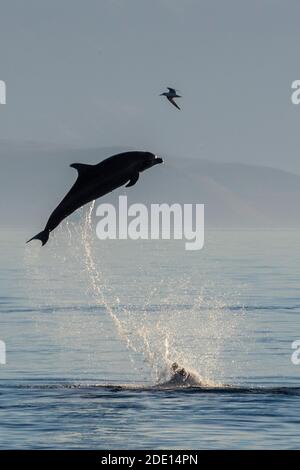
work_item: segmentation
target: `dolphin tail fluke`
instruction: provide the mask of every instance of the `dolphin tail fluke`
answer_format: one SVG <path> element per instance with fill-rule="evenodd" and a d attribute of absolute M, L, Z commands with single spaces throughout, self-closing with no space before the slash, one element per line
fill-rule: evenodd
<path fill-rule="evenodd" d="M 47 242 L 49 238 L 49 230 L 45 230 L 47 229 L 44 230 L 36 235 L 26 242 L 27 243 L 31 242 L 33 240 L 40 240 L 42 242 L 42 246 L 44 246 Z"/>

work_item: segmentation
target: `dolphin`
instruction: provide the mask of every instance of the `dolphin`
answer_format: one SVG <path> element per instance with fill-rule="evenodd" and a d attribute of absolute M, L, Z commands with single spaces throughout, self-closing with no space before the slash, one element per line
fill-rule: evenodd
<path fill-rule="evenodd" d="M 112 156 L 95 165 L 79 163 L 74 163 L 69 166 L 77 170 L 78 176 L 76 181 L 70 190 L 52 213 L 49 218 L 44 230 L 39 233 L 26 242 L 38 239 L 42 242 L 42 246 L 46 244 L 49 238 L 49 234 L 67 217 L 82 206 L 102 196 L 127 183 L 125 187 L 131 187 L 138 181 L 140 173 L 158 164 L 163 163 L 163 159 L 149 152 L 137 151 L 131 151 L 118 154 Z"/>

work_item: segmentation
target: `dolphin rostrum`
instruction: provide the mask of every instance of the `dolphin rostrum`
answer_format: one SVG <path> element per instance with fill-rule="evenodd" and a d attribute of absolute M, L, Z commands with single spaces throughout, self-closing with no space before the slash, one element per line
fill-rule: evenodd
<path fill-rule="evenodd" d="M 161 158 L 149 152 L 136 151 L 132 151 L 114 155 L 95 165 L 76 163 L 69 165 L 78 171 L 78 176 L 76 181 L 70 190 L 52 213 L 43 231 L 39 233 L 26 243 L 36 239 L 41 241 L 43 246 L 47 243 L 50 233 L 67 217 L 79 208 L 88 203 L 102 196 L 127 183 L 126 187 L 132 186 L 138 181 L 139 173 L 155 165 L 164 162 Z"/>

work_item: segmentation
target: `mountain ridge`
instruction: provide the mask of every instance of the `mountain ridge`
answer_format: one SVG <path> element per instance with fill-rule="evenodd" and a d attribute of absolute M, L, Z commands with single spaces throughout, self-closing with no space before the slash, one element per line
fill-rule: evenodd
<path fill-rule="evenodd" d="M 207 226 L 213 228 L 294 228 L 300 226 L 298 203 L 300 199 L 300 175 L 276 168 L 241 163 L 212 161 L 205 158 L 192 158 L 160 155 L 165 159 L 165 164 L 142 174 L 138 184 L 127 190 L 122 188 L 98 201 L 117 203 L 118 194 L 127 194 L 128 202 L 157 203 L 205 203 L 205 221 Z M 1 163 L 0 184 L 1 191 L 0 208 L 2 225 L 25 226 L 34 224 L 38 227 L 44 224 L 50 213 L 75 181 L 76 173 L 68 167 L 73 162 L 96 163 L 112 154 L 127 150 L 125 146 L 81 148 L 59 148 L 46 145 L 26 143 L 11 144 L 0 142 L 0 159 Z"/>

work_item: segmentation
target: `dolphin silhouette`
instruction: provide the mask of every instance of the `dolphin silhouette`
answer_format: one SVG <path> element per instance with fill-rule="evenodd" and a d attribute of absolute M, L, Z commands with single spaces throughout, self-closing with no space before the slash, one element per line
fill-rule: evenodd
<path fill-rule="evenodd" d="M 149 152 L 136 151 L 132 151 L 114 155 L 95 165 L 76 163 L 69 165 L 78 171 L 78 176 L 76 181 L 70 190 L 52 213 L 49 218 L 44 230 L 26 242 L 27 243 L 36 239 L 41 241 L 43 246 L 46 244 L 49 238 L 49 234 L 67 217 L 79 208 L 88 203 L 102 196 L 127 183 L 126 187 L 132 186 L 139 180 L 139 173 L 155 165 L 164 162 L 161 158 Z"/>

